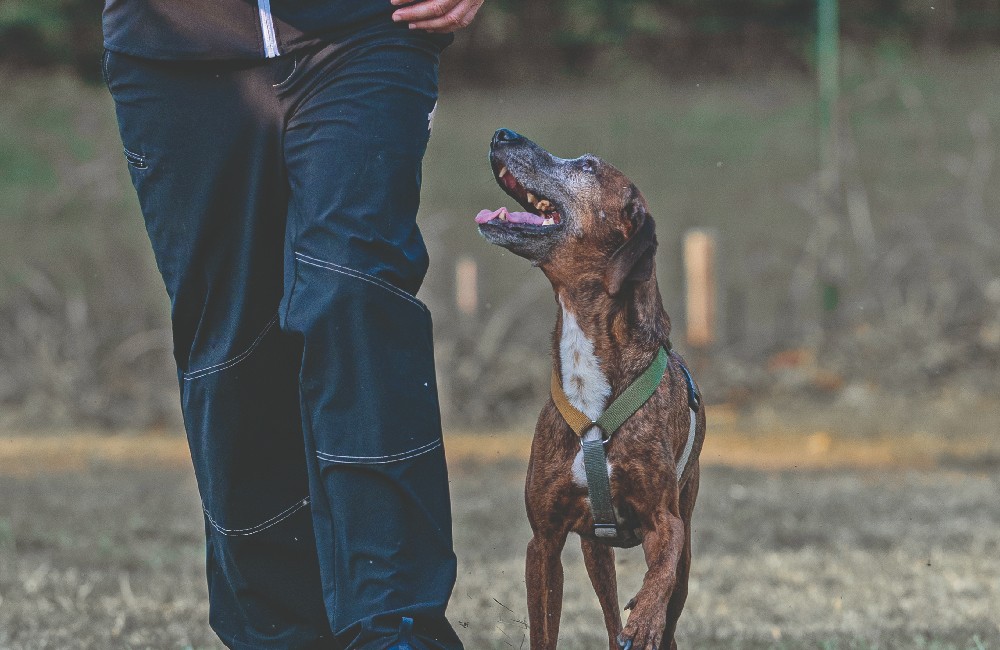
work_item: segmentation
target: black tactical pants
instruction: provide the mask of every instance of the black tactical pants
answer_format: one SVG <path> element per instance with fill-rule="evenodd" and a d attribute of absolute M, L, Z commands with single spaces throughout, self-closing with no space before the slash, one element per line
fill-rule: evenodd
<path fill-rule="evenodd" d="M 430 314 L 415 295 L 425 274 L 428 258 L 416 223 L 421 165 L 437 95 L 437 68 L 442 41 L 404 26 L 379 25 L 340 41 L 295 54 L 255 62 L 155 61 L 106 52 L 103 70 L 115 103 L 128 165 L 170 301 L 183 414 L 205 513 L 211 626 L 232 648 L 462 648 L 443 614 L 455 579 L 449 497 L 434 375 Z"/>

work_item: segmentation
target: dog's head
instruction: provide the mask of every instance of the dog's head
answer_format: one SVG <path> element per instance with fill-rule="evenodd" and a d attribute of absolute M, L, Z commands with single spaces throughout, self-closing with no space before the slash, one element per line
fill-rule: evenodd
<path fill-rule="evenodd" d="M 525 212 L 512 212 L 503 207 L 495 211 L 483 210 L 476 218 L 481 233 L 491 243 L 501 246 L 541 267 L 550 278 L 599 277 L 608 293 L 613 296 L 632 283 L 648 280 L 653 272 L 653 259 L 656 248 L 655 225 L 642 195 L 624 174 L 598 157 L 588 154 L 572 159 L 557 158 L 527 138 L 509 130 L 501 129 L 494 134 L 490 151 L 491 167 L 501 188 L 524 208 Z"/>

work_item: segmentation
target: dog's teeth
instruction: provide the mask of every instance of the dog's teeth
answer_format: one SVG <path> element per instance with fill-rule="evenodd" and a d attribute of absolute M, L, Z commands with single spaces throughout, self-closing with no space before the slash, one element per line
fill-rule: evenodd
<path fill-rule="evenodd" d="M 531 193 L 527 192 L 527 201 L 533 205 L 535 205 L 537 200 L 537 197 Z"/>
<path fill-rule="evenodd" d="M 551 204 L 549 200 L 545 199 L 538 201 L 535 205 L 536 209 L 537 209 L 541 212 L 546 212 L 552 208 Z"/>
<path fill-rule="evenodd" d="M 498 176 L 499 178 L 503 178 L 508 172 L 507 166 L 503 166 L 499 172 Z"/>
<path fill-rule="evenodd" d="M 553 218 L 550 217 L 543 220 L 542 224 L 543 226 L 554 225 L 555 222 Z"/>

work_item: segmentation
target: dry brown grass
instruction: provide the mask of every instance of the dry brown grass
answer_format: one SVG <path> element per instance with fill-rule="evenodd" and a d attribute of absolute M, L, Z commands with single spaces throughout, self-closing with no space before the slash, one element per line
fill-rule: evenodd
<path fill-rule="evenodd" d="M 682 647 L 703 649 L 974 650 L 1000 647 L 995 612 L 1000 610 L 1000 517 L 996 455 L 975 457 L 975 450 L 994 449 L 986 441 L 957 443 L 914 436 L 865 443 L 822 433 L 761 435 L 740 431 L 735 420 L 716 408 L 694 524 L 695 557 L 689 601 L 678 632 Z M 171 435 L 80 435 L 0 436 L 0 624 L 0 648 L 6 650 L 98 648 L 220 648 L 208 627 L 203 570 L 202 520 L 183 436 Z M 459 571 L 450 614 L 469 650 L 527 648 L 522 552 L 530 535 L 523 511 L 522 484 L 529 439 L 525 434 L 447 434 Z M 562 649 L 602 648 L 601 617 L 574 538 L 565 552 L 566 582 Z M 618 553 L 621 603 L 638 589 L 644 568 L 640 550 Z"/>
<path fill-rule="evenodd" d="M 708 416 L 710 428 L 701 457 L 703 466 L 770 470 L 891 469 L 929 469 L 945 466 L 981 465 L 1000 460 L 1000 437 L 976 435 L 951 438 L 924 433 L 901 434 L 862 438 L 824 431 L 802 432 L 791 427 L 766 433 L 743 426 L 733 408 L 723 405 L 709 407 Z M 186 468 L 190 463 L 185 439 L 182 435 L 127 432 L 114 435 L 95 431 L 66 434 L 10 433 L 0 436 L 0 473 L 20 476 L 61 471 L 81 471 L 96 463 L 143 467 Z M 471 432 L 451 431 L 445 434 L 449 462 L 457 468 L 471 462 L 527 461 L 530 450 L 530 431 Z"/>

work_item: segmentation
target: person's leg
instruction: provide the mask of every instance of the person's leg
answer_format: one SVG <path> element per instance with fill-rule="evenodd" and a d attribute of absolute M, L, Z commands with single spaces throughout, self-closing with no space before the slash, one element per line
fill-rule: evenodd
<path fill-rule="evenodd" d="M 281 153 L 281 121 L 272 86 L 279 76 L 288 72 L 291 61 L 256 65 L 154 62 L 110 53 L 105 58 L 105 75 L 115 102 L 127 158 L 157 262 L 169 294 L 184 417 L 205 514 L 211 627 L 232 648 L 334 648 L 324 609 L 312 523 L 299 406 L 298 379 L 301 348 L 297 338 L 283 333 L 276 322 L 283 289 L 283 245 L 288 194 Z"/>
<path fill-rule="evenodd" d="M 421 162 L 429 135 L 429 117 L 437 98 L 437 66 L 441 40 L 403 28 L 383 27 L 323 49 L 302 60 L 298 74 L 282 94 L 289 111 L 284 147 L 291 193 L 283 327 L 301 335 L 303 342 L 301 393 L 315 527 L 327 610 L 337 641 L 349 649 L 454 649 L 463 647 L 443 614 L 455 580 L 449 495 L 437 400 L 429 312 L 415 297 L 427 267 L 427 254 L 415 222 L 419 196 Z"/>

